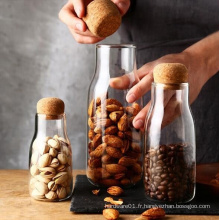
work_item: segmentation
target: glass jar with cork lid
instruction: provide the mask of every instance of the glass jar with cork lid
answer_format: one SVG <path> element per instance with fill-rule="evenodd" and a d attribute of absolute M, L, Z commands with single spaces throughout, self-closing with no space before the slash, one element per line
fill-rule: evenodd
<path fill-rule="evenodd" d="M 72 164 L 72 154 L 71 145 L 67 135 L 66 126 L 66 117 L 64 111 L 64 102 L 60 99 L 51 97 L 49 98 L 44 98 L 38 101 L 37 106 L 37 112 L 35 120 L 35 133 L 31 144 L 29 156 L 30 179 L 29 186 L 30 196 L 37 200 L 50 201 L 63 201 L 71 196 L 73 187 Z"/>
<path fill-rule="evenodd" d="M 196 151 L 194 122 L 192 116 L 188 100 L 189 85 L 188 84 L 188 70 L 183 64 L 177 63 L 163 63 L 158 65 L 153 69 L 154 81 L 152 84 L 151 97 L 151 106 L 146 120 L 145 133 L 145 154 L 144 177 L 145 190 L 147 198 L 152 201 L 181 203 L 190 201 L 193 199 L 195 192 L 195 167 L 196 169 L 195 151 Z"/>

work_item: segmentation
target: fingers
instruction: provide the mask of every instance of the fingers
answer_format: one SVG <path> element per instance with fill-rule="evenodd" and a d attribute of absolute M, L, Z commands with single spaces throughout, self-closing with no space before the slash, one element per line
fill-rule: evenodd
<path fill-rule="evenodd" d="M 130 103 L 134 102 L 135 101 L 145 94 L 145 93 L 149 91 L 151 87 L 151 83 L 153 82 L 153 74 L 151 73 L 149 74 L 148 74 L 144 77 L 142 78 L 140 82 L 139 82 L 134 86 L 130 89 L 126 97 L 126 100 Z"/>
<path fill-rule="evenodd" d="M 72 4 L 74 8 L 74 10 L 79 18 L 82 18 L 85 14 L 85 8 L 84 1 L 82 0 L 70 0 L 70 1 Z"/>
<path fill-rule="evenodd" d="M 148 112 L 150 108 L 151 102 L 149 102 L 137 115 L 134 119 L 133 122 L 133 126 L 137 129 L 143 129 L 144 127 L 146 117 Z"/>
<path fill-rule="evenodd" d="M 85 23 L 81 19 L 77 17 L 74 11 L 74 8 L 72 3 L 70 2 L 68 2 L 61 10 L 59 13 L 59 17 L 61 21 L 67 25 L 69 27 L 77 31 L 79 31 L 83 32 L 87 30 L 87 27 Z"/>
<path fill-rule="evenodd" d="M 117 6 L 118 7 L 120 12 L 122 16 L 127 12 L 130 6 L 130 0 L 112 0 L 112 2 L 114 2 Z"/>

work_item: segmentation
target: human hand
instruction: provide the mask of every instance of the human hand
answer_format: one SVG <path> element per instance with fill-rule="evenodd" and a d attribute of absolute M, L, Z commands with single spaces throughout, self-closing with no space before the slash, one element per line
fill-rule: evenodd
<path fill-rule="evenodd" d="M 59 13 L 59 17 L 61 21 L 67 25 L 70 31 L 74 38 L 78 43 L 87 44 L 93 44 L 98 42 L 104 39 L 93 35 L 88 29 L 86 24 L 82 19 L 85 15 L 85 10 L 86 6 L 93 0 L 69 0 L 63 7 L 60 11 Z M 126 13 L 129 8 L 130 4 L 130 0 L 112 0 L 117 6 L 122 16 Z"/>

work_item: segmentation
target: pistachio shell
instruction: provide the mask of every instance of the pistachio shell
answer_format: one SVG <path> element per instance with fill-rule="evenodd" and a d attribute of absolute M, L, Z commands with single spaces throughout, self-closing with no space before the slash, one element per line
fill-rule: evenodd
<path fill-rule="evenodd" d="M 57 194 L 55 192 L 51 191 L 50 191 L 44 196 L 48 199 L 53 200 L 57 198 Z"/>
<path fill-rule="evenodd" d="M 48 189 L 52 191 L 56 191 L 57 189 L 57 184 L 56 186 L 55 181 L 50 181 L 48 184 Z"/>
<path fill-rule="evenodd" d="M 42 168 L 39 168 L 40 172 L 41 171 L 40 175 L 47 178 L 51 178 L 55 176 L 56 174 L 56 170 L 54 168 L 50 167 L 46 167 Z"/>
<path fill-rule="evenodd" d="M 34 189 L 31 194 L 31 196 L 35 198 L 36 199 L 43 199 L 46 197 L 40 193 L 39 192 L 38 190 Z"/>
<path fill-rule="evenodd" d="M 58 138 L 61 136 L 57 135 L 55 135 L 54 134 L 53 139 L 58 140 Z"/>
<path fill-rule="evenodd" d="M 58 137 L 58 141 L 59 140 L 66 144 L 67 145 L 68 145 L 68 141 L 64 138 L 62 137 Z"/>
<path fill-rule="evenodd" d="M 64 172 L 66 170 L 66 166 L 62 164 L 61 164 L 57 167 L 57 171 L 60 172 Z"/>
<path fill-rule="evenodd" d="M 47 192 L 48 194 L 48 189 L 47 184 L 43 183 L 45 182 L 39 182 L 38 180 L 35 184 L 35 189 L 42 195 L 46 194 Z"/>
<path fill-rule="evenodd" d="M 51 147 L 49 151 L 49 153 L 52 157 L 56 157 L 58 153 L 57 150 Z"/>
<path fill-rule="evenodd" d="M 35 139 L 32 145 L 32 148 L 35 152 L 37 150 L 38 144 L 38 139 Z"/>
<path fill-rule="evenodd" d="M 39 158 L 38 165 L 40 168 L 46 167 L 51 164 L 51 159 L 52 159 L 50 155 L 48 154 L 50 153 L 47 153 L 43 155 Z"/>
<path fill-rule="evenodd" d="M 50 167 L 55 168 L 57 168 L 59 165 L 59 160 L 57 158 L 53 158 L 51 162 Z"/>
<path fill-rule="evenodd" d="M 31 166 L 30 171 L 31 175 L 34 176 L 39 174 L 39 172 L 38 168 L 36 164 L 35 164 Z"/>
<path fill-rule="evenodd" d="M 72 178 L 72 168 L 70 166 L 66 168 L 66 169 L 68 176 Z"/>
<path fill-rule="evenodd" d="M 45 137 L 44 141 L 47 143 L 49 139 L 52 139 L 52 137 L 48 136 L 46 137 Z"/>
<path fill-rule="evenodd" d="M 50 179 L 42 176 L 40 175 L 36 175 L 35 177 L 38 181 L 46 183 L 49 183 L 50 181 Z"/>
<path fill-rule="evenodd" d="M 35 183 L 38 181 L 34 178 L 31 178 L 29 184 L 30 189 L 33 190 L 35 187 Z"/>
<path fill-rule="evenodd" d="M 66 197 L 67 193 L 66 192 L 66 188 L 65 187 L 61 187 L 57 189 L 57 194 L 59 199 L 64 199 Z"/>
<path fill-rule="evenodd" d="M 61 153 L 60 154 L 59 153 L 57 157 L 60 163 L 61 164 L 65 165 L 66 164 L 68 160 L 67 161 L 67 156 L 65 154 Z"/>
<path fill-rule="evenodd" d="M 66 187 L 66 191 L 67 195 L 71 195 L 72 192 L 71 187 L 67 186 L 69 187 Z"/>
<path fill-rule="evenodd" d="M 39 153 L 42 155 L 49 152 L 50 147 L 44 142 L 38 142 L 38 147 L 37 148 Z"/>
<path fill-rule="evenodd" d="M 70 155 L 70 151 L 68 147 L 66 146 L 62 146 L 62 150 L 61 150 L 63 154 L 66 154 L 64 155 L 68 156 Z"/>
<path fill-rule="evenodd" d="M 58 173 L 54 178 L 53 176 L 53 180 L 54 180 L 56 184 L 61 184 L 67 180 L 68 178 L 67 172 L 62 172 Z"/>
<path fill-rule="evenodd" d="M 37 164 L 39 156 L 39 154 L 36 150 L 32 155 L 31 160 L 32 165 L 33 164 Z"/>
<path fill-rule="evenodd" d="M 48 145 L 51 147 L 56 149 L 57 150 L 61 149 L 60 148 L 60 144 L 59 141 L 54 139 L 50 139 L 49 141 L 48 139 Z"/>
<path fill-rule="evenodd" d="M 69 166 L 72 166 L 72 157 L 70 156 L 68 157 L 67 158 L 67 162 Z"/>

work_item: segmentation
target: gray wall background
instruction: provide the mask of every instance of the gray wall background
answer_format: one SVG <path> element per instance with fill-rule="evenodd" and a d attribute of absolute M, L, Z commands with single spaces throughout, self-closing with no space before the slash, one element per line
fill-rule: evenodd
<path fill-rule="evenodd" d="M 72 145 L 73 155 L 73 169 L 79 169 L 85 168 L 86 152 L 86 136 L 87 92 L 90 81 L 94 73 L 95 61 L 95 45 L 82 45 L 75 42 L 65 25 L 58 20 L 58 13 L 62 6 L 65 4 L 66 0 L 0 0 L 0 137 L 1 141 L 0 148 L 0 169 L 28 169 L 28 160 L 29 148 L 34 132 L 34 123 L 37 101 L 43 97 L 54 96 L 61 98 L 66 103 L 67 125 L 67 132 Z M 119 37 L 116 33 L 101 43 L 119 43 Z"/>

